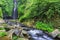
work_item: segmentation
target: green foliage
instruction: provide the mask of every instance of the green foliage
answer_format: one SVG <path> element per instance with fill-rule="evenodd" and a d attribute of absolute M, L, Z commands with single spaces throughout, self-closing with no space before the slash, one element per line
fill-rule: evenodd
<path fill-rule="evenodd" d="M 0 37 L 6 36 L 7 34 L 8 33 L 4 32 L 1 31 L 0 33 Z M 0 30 L 5 30 L 4 28 L 0 28 Z"/>
<path fill-rule="evenodd" d="M 11 15 L 13 7 L 13 0 L 0 0 L 0 4 L 2 9 L 2 11 L 4 11 L 8 12 L 9 15 Z"/>
<path fill-rule="evenodd" d="M 0 37 L 3 37 L 7 35 L 7 33 L 5 32 L 0 32 Z"/>
<path fill-rule="evenodd" d="M 17 36 L 13 36 L 13 40 L 17 40 L 19 38 Z"/>
<path fill-rule="evenodd" d="M 39 29 L 49 32 L 52 32 L 54 29 L 51 23 L 47 24 L 42 22 L 37 21 L 36 24 L 36 28 Z"/>
<path fill-rule="evenodd" d="M 21 21 L 25 19 L 25 20 L 37 17 L 39 17 L 43 19 L 43 18 L 48 19 L 52 19 L 50 18 L 54 17 L 55 13 L 58 15 L 60 15 L 60 9 L 59 11 L 60 7 L 60 2 L 59 4 L 60 1 L 58 0 L 48 0 L 50 1 L 46 0 L 42 1 L 43 0 L 27 0 L 23 3 L 22 1 L 23 4 L 18 7 L 20 15 L 19 19 L 20 18 L 19 20 Z"/>
<path fill-rule="evenodd" d="M 41 1 L 39 3 L 39 0 L 38 1 L 36 0 L 27 0 L 26 3 L 23 4 L 25 4 L 23 10 L 24 8 L 23 14 L 20 18 L 20 21 L 24 19 L 32 18 L 39 15 L 40 13 L 39 14 L 40 9 L 39 11 L 40 8 L 37 6 L 42 3 L 40 3 Z M 22 9 L 21 8 L 21 10 L 22 10 Z M 37 13 L 38 13 L 38 14 L 37 15 Z"/>
<path fill-rule="evenodd" d="M 0 17 L 2 17 L 3 16 L 1 7 L 0 9 Z"/>
<path fill-rule="evenodd" d="M 54 16 L 54 15 L 56 12 L 59 16 L 60 14 L 60 0 L 43 0 L 45 1 L 41 0 L 17 0 L 18 2 L 18 10 L 19 20 L 21 21 L 25 19 L 25 20 L 37 17 L 39 17 L 43 19 L 43 18 L 50 19 Z M 13 5 L 13 0 L 0 0 L 0 7 L 1 5 L 3 10 L 2 11 L 6 11 L 8 14 L 9 15 L 13 14 L 12 13 Z M 1 10 L 0 12 L 1 13 Z M 1 14 L 1 15 L 2 15 L 3 14 Z"/>

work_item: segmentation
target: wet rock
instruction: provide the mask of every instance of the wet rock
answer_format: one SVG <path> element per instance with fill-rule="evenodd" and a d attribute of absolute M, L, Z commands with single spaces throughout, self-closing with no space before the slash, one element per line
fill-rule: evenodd
<path fill-rule="evenodd" d="M 18 22 L 17 25 L 18 26 L 23 27 L 27 27 L 23 24 Z"/>
<path fill-rule="evenodd" d="M 6 22 L 2 19 L 0 19 L 0 24 L 2 24 Z"/>
<path fill-rule="evenodd" d="M 16 34 L 18 36 L 23 37 L 27 37 L 28 35 L 26 31 L 16 28 L 15 30 L 14 28 L 14 34 Z"/>
<path fill-rule="evenodd" d="M 17 36 L 21 36 L 20 35 L 22 31 L 17 28 L 14 29 L 14 34 L 16 34 Z"/>
<path fill-rule="evenodd" d="M 14 32 L 14 29 L 12 29 L 9 31 L 8 32 L 7 36 L 12 40 L 12 36 Z"/>
<path fill-rule="evenodd" d="M 28 33 L 26 32 L 28 31 L 22 30 L 22 33 L 25 38 L 29 38 L 30 37 Z"/>
<path fill-rule="evenodd" d="M 59 33 L 60 35 L 60 31 L 57 29 L 56 29 L 51 33 L 50 34 L 54 39 Z"/>
<path fill-rule="evenodd" d="M 11 26 L 18 24 L 16 23 L 18 22 L 8 21 L 6 23 Z"/>

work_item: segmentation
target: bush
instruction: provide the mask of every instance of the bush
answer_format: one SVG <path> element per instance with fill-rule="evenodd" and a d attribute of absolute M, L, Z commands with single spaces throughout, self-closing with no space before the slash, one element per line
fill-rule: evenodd
<path fill-rule="evenodd" d="M 43 19 L 46 18 L 44 19 L 49 20 L 53 17 L 55 17 L 55 14 L 60 15 L 60 2 L 59 4 L 60 1 L 58 0 L 54 1 L 56 0 L 50 0 L 52 1 L 48 0 L 50 1 L 46 0 L 43 1 L 41 0 L 36 1 L 38 0 L 26 0 L 25 3 L 24 3 L 17 8 L 21 11 L 19 11 L 20 15 L 22 12 L 22 16 L 19 17 L 20 22 L 21 21 L 25 19 L 25 20 L 33 18 L 34 19 L 35 17 L 39 17 L 39 18 Z"/>
<path fill-rule="evenodd" d="M 53 25 L 49 23 L 50 24 L 48 24 L 41 22 L 37 21 L 36 24 L 36 28 L 39 29 L 49 32 L 52 32 L 54 30 Z"/>

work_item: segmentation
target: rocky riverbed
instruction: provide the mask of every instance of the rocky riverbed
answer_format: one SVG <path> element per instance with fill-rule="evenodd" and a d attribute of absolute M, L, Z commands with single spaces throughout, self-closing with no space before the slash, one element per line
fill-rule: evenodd
<path fill-rule="evenodd" d="M 4 31 L 5 33 L 6 31 L 7 35 L 3 37 L 0 37 L 1 40 L 12 40 L 13 39 L 13 35 L 17 36 L 19 37 L 15 40 L 54 40 L 56 39 L 47 33 L 41 30 L 38 30 L 34 28 L 30 28 L 18 22 L 18 23 L 14 21 L 8 21 L 10 20 L 3 21 L 5 20 L 2 21 L 1 19 L 0 24 L 0 28 L 3 28 L 1 27 L 5 28 Z M 2 29 L 1 32 L 3 31 Z M 59 40 L 58 38 L 57 40 Z"/>

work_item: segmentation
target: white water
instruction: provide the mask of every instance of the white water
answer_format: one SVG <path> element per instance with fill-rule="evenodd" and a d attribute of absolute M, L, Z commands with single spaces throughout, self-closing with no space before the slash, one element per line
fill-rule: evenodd
<path fill-rule="evenodd" d="M 30 34 L 32 39 L 33 40 L 54 40 L 52 39 L 54 38 L 50 37 L 42 31 L 40 30 L 32 30 L 28 31 L 28 34 Z M 37 36 L 37 34 L 38 34 L 38 35 Z"/>
<path fill-rule="evenodd" d="M 18 16 L 17 5 L 17 0 L 15 0 L 13 1 L 14 5 L 13 10 L 13 14 L 12 15 L 13 19 L 16 19 Z"/>

